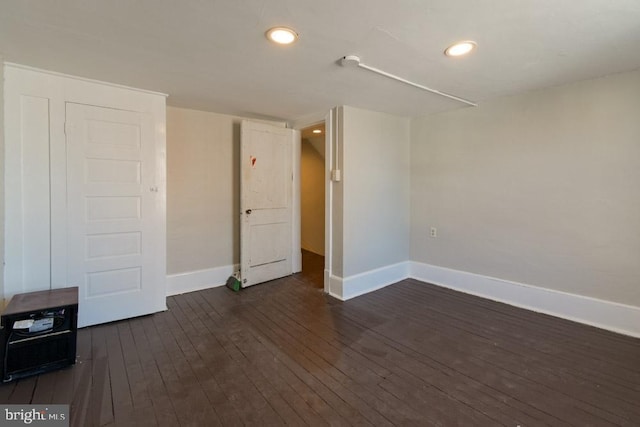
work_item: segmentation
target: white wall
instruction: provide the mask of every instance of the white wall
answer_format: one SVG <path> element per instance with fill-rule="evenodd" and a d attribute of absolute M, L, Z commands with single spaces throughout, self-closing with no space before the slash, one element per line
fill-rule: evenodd
<path fill-rule="evenodd" d="M 404 264 L 409 260 L 409 119 L 345 106 L 338 112 L 342 114 L 341 129 L 341 147 L 343 155 L 342 208 L 342 250 L 342 298 L 346 299 L 402 279 L 407 273 Z"/>
<path fill-rule="evenodd" d="M 311 142 L 306 139 L 302 141 L 301 151 L 301 245 L 303 249 L 307 250 L 320 255 L 324 255 L 325 237 L 324 231 L 325 213 L 325 164 L 323 155 L 319 153 Z M 324 143 L 322 147 L 324 150 Z"/>
<path fill-rule="evenodd" d="M 417 262 L 454 269 L 593 298 L 636 306 L 640 303 L 640 72 L 632 72 L 482 103 L 476 108 L 468 108 L 411 120 L 411 259 Z M 429 238 L 429 227 L 437 227 L 438 238 Z"/>
<path fill-rule="evenodd" d="M 173 274 L 230 265 L 239 263 L 239 151 L 240 118 L 187 109 L 167 107 L 167 274 Z"/>
<path fill-rule="evenodd" d="M 240 122 L 244 119 L 239 117 L 181 108 L 167 107 L 167 257 L 168 295 L 224 284 L 229 275 L 233 274 L 239 263 L 240 252 L 239 225 L 240 214 L 239 187 Z M 267 122 L 273 125 L 284 126 L 281 122 Z"/>

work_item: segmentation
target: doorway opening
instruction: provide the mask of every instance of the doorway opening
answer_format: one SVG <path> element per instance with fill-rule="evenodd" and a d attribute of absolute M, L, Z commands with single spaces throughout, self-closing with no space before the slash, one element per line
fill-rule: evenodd
<path fill-rule="evenodd" d="M 301 229 L 302 275 L 319 288 L 324 288 L 325 244 L 325 123 L 315 125 L 301 129 L 300 187 Z"/>

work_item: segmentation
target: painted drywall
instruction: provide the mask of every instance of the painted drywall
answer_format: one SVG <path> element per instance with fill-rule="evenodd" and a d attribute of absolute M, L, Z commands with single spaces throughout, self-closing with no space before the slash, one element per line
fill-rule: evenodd
<path fill-rule="evenodd" d="M 315 136 L 307 138 L 305 138 L 306 142 L 312 146 L 321 157 L 323 160 L 325 156 L 325 143 L 326 143 L 324 134 L 319 136 Z"/>
<path fill-rule="evenodd" d="M 208 271 L 239 264 L 239 178 L 240 124 L 243 118 L 195 110 L 172 107 L 167 107 L 167 275 L 175 275 L 183 273 Z M 277 126 L 285 125 L 278 122 L 267 122 Z"/>
<path fill-rule="evenodd" d="M 179 108 L 167 107 L 167 275 L 230 265 L 239 263 L 239 157 L 240 119 L 230 116 Z"/>
<path fill-rule="evenodd" d="M 640 168 L 640 72 L 631 72 L 482 103 L 476 107 L 411 120 L 411 260 L 424 263 L 609 301 L 640 306 Z M 437 227 L 437 238 L 429 238 L 430 227 Z"/>
<path fill-rule="evenodd" d="M 341 145 L 343 153 L 343 278 L 350 277 L 407 261 L 409 256 L 409 119 L 345 106 L 340 110 L 342 114 L 342 132 Z"/>
<path fill-rule="evenodd" d="M 301 248 L 319 255 L 324 255 L 325 195 L 325 169 L 324 156 L 320 154 L 312 143 L 308 140 L 304 139 L 301 145 L 301 241 Z"/>

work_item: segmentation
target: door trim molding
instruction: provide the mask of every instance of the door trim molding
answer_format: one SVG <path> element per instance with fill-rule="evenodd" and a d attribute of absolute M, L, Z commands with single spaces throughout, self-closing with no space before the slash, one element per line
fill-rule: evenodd
<path fill-rule="evenodd" d="M 301 215 L 301 131 L 293 128 L 292 141 L 292 196 L 291 217 L 292 235 L 291 258 L 292 272 L 297 273 L 302 271 L 301 232 L 301 224 L 302 220 Z"/>

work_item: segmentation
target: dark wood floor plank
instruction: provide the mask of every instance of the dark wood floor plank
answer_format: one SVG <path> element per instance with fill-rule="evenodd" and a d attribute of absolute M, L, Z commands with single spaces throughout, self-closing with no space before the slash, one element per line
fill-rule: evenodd
<path fill-rule="evenodd" d="M 56 392 L 56 371 L 40 375 L 37 379 L 37 383 L 35 387 L 33 397 L 31 403 L 36 404 L 51 404 L 54 396 Z"/>
<path fill-rule="evenodd" d="M 415 284 L 407 282 L 406 286 L 395 286 L 397 293 L 409 295 L 413 298 L 425 296 L 425 300 L 430 302 L 429 309 L 449 317 L 473 319 L 472 324 L 478 326 L 480 320 L 487 320 L 492 326 L 491 330 L 485 331 L 495 335 L 508 334 L 515 340 L 542 353 L 573 361 L 580 360 L 590 364 L 588 368 L 595 372 L 604 367 L 612 368 L 621 364 L 627 375 L 618 378 L 621 382 L 628 381 L 634 385 L 640 382 L 640 360 L 629 359 L 633 353 L 624 351 L 624 347 L 612 352 L 609 345 L 594 346 L 591 341 L 603 336 L 602 332 L 589 326 L 563 321 L 564 328 L 536 328 L 529 319 L 531 314 L 527 311 L 513 307 L 503 308 L 504 304 L 494 303 L 494 307 L 488 306 L 485 300 L 475 306 L 456 297 L 443 294 L 432 286 Z M 452 307 L 459 307 L 464 304 L 464 310 L 451 310 Z M 573 336 L 572 332 L 580 332 L 580 339 Z M 537 317 L 550 317 L 542 314 Z M 509 315 L 503 314 L 508 310 Z M 522 331 L 528 331 L 525 335 Z"/>
<path fill-rule="evenodd" d="M 619 396 L 628 396 L 626 407 L 630 412 L 639 411 L 635 402 L 640 398 L 640 394 L 611 380 L 607 376 L 607 372 L 611 372 L 611 366 L 602 366 L 597 371 L 587 364 L 588 354 L 580 355 L 576 354 L 573 363 L 569 363 L 563 358 L 559 358 L 554 355 L 537 352 L 535 346 L 525 344 L 516 336 L 509 336 L 510 330 L 508 329 L 485 338 L 494 345 L 482 345 L 483 338 L 476 336 L 471 337 L 469 344 L 478 346 L 485 349 L 483 358 L 495 360 L 500 353 L 508 352 L 508 357 L 504 359 L 513 363 L 512 370 L 517 369 L 521 366 L 527 366 L 525 373 L 533 377 L 542 377 L 541 381 L 546 384 L 553 385 L 569 394 L 586 399 L 597 398 L 601 405 L 608 406 L 621 404 L 621 409 L 625 407 L 624 401 L 619 401 Z M 460 323 L 459 319 L 437 315 L 438 319 L 430 318 L 431 323 L 443 321 L 452 326 L 456 326 L 466 330 L 478 329 L 469 322 Z M 566 388 L 572 384 L 577 384 L 572 388 Z M 449 337 L 453 338 L 455 333 L 450 333 Z M 572 381 L 566 381 L 568 376 Z M 608 401 L 613 398 L 615 402 Z"/>
<path fill-rule="evenodd" d="M 194 411 L 199 412 L 194 402 L 202 403 L 200 399 L 189 399 L 189 387 L 185 387 L 185 384 L 192 384 L 192 380 L 182 381 L 181 377 L 176 370 L 174 362 L 170 356 L 172 345 L 176 343 L 170 338 L 167 342 L 168 335 L 165 330 L 157 328 L 153 318 L 166 317 L 164 313 L 154 316 L 146 316 L 140 319 L 142 330 L 135 328 L 140 333 L 144 332 L 147 339 L 147 348 L 145 353 L 153 357 L 153 366 L 145 366 L 145 375 L 150 375 L 151 390 L 154 407 L 158 412 L 158 425 L 164 425 L 169 426 L 173 425 L 188 424 L 193 421 Z M 217 425 L 217 418 L 213 418 L 209 425 Z M 163 408 L 157 408 L 161 404 L 167 405 Z M 167 346 L 166 342 L 172 343 Z M 169 401 L 165 404 L 165 399 Z M 193 390 L 190 395 L 193 396 Z"/>
<path fill-rule="evenodd" d="M 350 338 L 343 322 L 339 332 L 330 328 L 332 321 L 328 326 L 318 321 L 311 321 L 305 325 L 310 327 L 309 333 L 322 335 L 329 342 L 333 343 L 345 353 L 358 360 L 359 364 L 370 366 L 373 371 L 378 367 L 383 369 L 381 386 L 389 387 L 388 383 L 395 381 L 402 386 L 411 390 L 415 388 L 420 389 L 433 386 L 454 400 L 458 400 L 462 403 L 469 402 L 469 398 L 456 389 L 452 390 L 446 388 L 455 383 L 455 379 L 449 375 L 419 363 L 407 357 L 403 357 L 405 352 L 401 352 L 379 339 L 361 331 L 356 331 L 355 338 Z M 513 419 L 503 419 L 503 415 L 496 406 L 504 407 L 504 403 L 491 398 L 491 394 L 479 394 L 483 403 L 477 409 L 498 422 L 509 424 Z M 534 420 L 525 413 L 520 413 L 517 420 Z M 419 377 L 429 381 L 418 382 Z M 488 407 L 485 400 L 494 405 Z M 478 397 L 478 392 L 473 394 Z M 394 352 L 398 354 L 389 354 Z"/>
<path fill-rule="evenodd" d="M 92 361 L 90 357 L 86 357 L 78 362 L 74 368 L 73 383 L 73 395 L 70 404 L 70 425 L 74 427 L 79 427 L 92 424 L 90 420 L 89 413 L 90 394 L 92 378 Z"/>
<path fill-rule="evenodd" d="M 52 396 L 50 404 L 67 404 L 71 402 L 74 391 L 74 377 L 76 370 L 74 364 L 73 366 L 49 373 L 54 377 L 55 385 L 55 391 Z"/>
<path fill-rule="evenodd" d="M 620 418 L 628 420 L 639 416 L 637 405 L 615 399 L 611 399 L 594 385 L 592 381 L 565 381 L 570 374 L 569 367 L 558 369 L 556 358 L 550 361 L 536 360 L 534 364 L 530 356 L 520 355 L 512 351 L 504 351 L 498 343 L 502 337 L 494 336 L 486 340 L 473 333 L 468 333 L 469 326 L 456 324 L 455 318 L 442 321 L 441 316 L 431 317 L 420 310 L 420 313 L 414 313 L 415 317 L 414 322 L 418 329 L 423 328 L 428 325 L 432 327 L 437 326 L 439 331 L 443 333 L 450 346 L 461 347 L 465 351 L 472 347 L 481 351 L 476 351 L 474 356 L 487 365 L 500 364 L 496 369 L 508 370 L 512 374 L 526 379 L 576 400 L 575 405 L 587 411 L 595 411 L 605 418 L 612 422 L 620 422 Z M 598 401 L 598 405 L 581 406 L 580 400 L 585 401 L 593 400 Z M 613 404 L 620 410 L 615 414 L 610 413 L 608 409 Z M 412 313 L 412 308 L 406 307 L 406 314 Z"/>
<path fill-rule="evenodd" d="M 571 349 L 569 360 L 574 364 L 577 360 L 582 361 L 581 365 L 599 360 L 597 354 L 589 349 L 571 348 L 572 344 L 563 337 L 555 337 L 547 335 L 543 335 L 535 328 L 527 334 L 522 334 L 527 325 L 522 323 L 517 324 L 501 318 L 493 318 L 494 325 L 491 331 L 485 331 L 494 338 L 502 339 L 511 344 L 517 344 L 524 348 L 529 349 L 533 352 L 544 356 L 555 357 L 560 363 L 568 358 L 559 355 L 555 349 L 559 344 Z M 480 320 L 487 315 L 484 309 L 476 313 L 469 309 L 462 312 L 452 313 L 447 305 L 447 301 L 441 301 L 427 294 L 428 301 L 433 301 L 429 311 L 435 314 L 440 314 L 447 319 L 466 321 L 470 328 L 477 328 Z M 610 363 L 599 363 L 598 366 L 590 365 L 592 374 L 600 374 L 599 368 L 609 368 L 614 365 Z M 552 348 L 554 351 L 544 351 L 544 347 Z M 399 295 L 404 291 L 399 287 Z M 414 290 L 403 290 L 410 293 Z M 574 325 L 580 327 L 584 325 Z M 621 378 L 624 382 L 626 379 Z"/>
<path fill-rule="evenodd" d="M 105 326 L 105 339 L 107 347 L 107 353 L 109 360 L 109 377 L 111 390 L 112 404 L 112 409 L 114 416 L 114 422 L 121 423 L 127 421 L 125 414 L 133 413 L 133 402 L 132 398 L 121 345 L 118 327 L 118 323 L 112 323 Z"/>
<path fill-rule="evenodd" d="M 420 355 L 416 356 L 412 350 L 403 347 L 396 353 L 405 359 L 394 359 L 391 367 L 392 371 L 394 364 L 401 367 L 406 367 L 411 375 L 404 379 L 409 385 L 411 382 L 411 376 L 418 376 L 425 372 L 426 383 L 432 382 L 444 391 L 451 393 L 458 399 L 465 402 L 466 396 L 459 394 L 459 390 L 447 390 L 448 384 L 456 384 L 460 382 L 460 378 L 454 378 L 450 377 L 451 373 L 440 373 L 434 368 L 438 365 L 430 366 L 429 360 L 420 359 Z M 392 352 L 395 351 L 394 342 L 390 345 L 386 347 L 385 338 L 377 333 L 376 340 L 369 343 L 366 340 L 370 339 L 373 331 L 362 332 L 357 330 L 356 334 L 358 341 L 364 343 L 362 350 L 363 355 L 370 357 L 376 357 L 381 355 L 385 357 L 397 356 Z M 498 394 L 500 398 L 500 394 L 495 391 L 490 389 L 487 394 L 480 394 L 481 397 Z M 340 328 L 342 332 L 346 329 L 347 324 L 342 322 Z M 419 388 L 424 386 L 424 384 L 416 384 L 415 387 Z M 437 382 L 439 378 L 438 376 L 442 377 L 441 383 Z M 394 371 L 399 374 L 403 374 L 403 371 Z M 406 359 L 407 354 L 412 357 Z M 431 369 L 427 373 L 425 369 Z M 384 358 L 382 358 L 382 363 L 384 363 Z M 520 414 L 521 419 L 524 414 Z M 476 386 L 479 384 L 471 384 Z"/>
<path fill-rule="evenodd" d="M 281 378 L 268 374 L 274 371 L 273 367 L 265 367 L 260 357 L 266 353 L 259 340 L 244 331 L 244 328 L 238 328 L 234 331 L 228 330 L 233 333 L 232 339 L 238 351 L 231 352 L 230 357 L 246 359 L 246 365 L 247 374 L 263 396 L 267 399 L 286 424 L 299 425 L 306 423 L 317 424 L 320 420 L 317 414 L 313 414 L 310 408 L 298 405 L 297 412 L 291 402 L 297 402 L 296 395 L 289 389 L 282 389 L 282 383 L 277 381 Z M 194 312 L 198 314 L 206 330 L 220 342 L 229 339 L 227 333 L 228 329 L 223 318 L 217 314 L 207 302 L 205 298 L 200 298 L 190 295 L 187 300 Z M 306 422 L 300 417 L 300 413 L 306 418 Z"/>
<path fill-rule="evenodd" d="M 381 332 L 388 335 L 392 334 L 396 335 L 400 334 L 404 341 L 423 331 L 426 324 L 440 332 L 429 341 L 424 339 L 419 342 L 413 342 L 412 348 L 426 355 L 432 355 L 431 347 L 438 346 L 438 352 L 436 360 L 443 362 L 443 356 L 456 360 L 455 368 L 470 376 L 477 371 L 476 378 L 484 378 L 483 381 L 488 381 L 484 374 L 483 366 L 491 365 L 491 359 L 482 360 L 477 354 L 468 352 L 464 347 L 474 338 L 471 334 L 463 335 L 458 334 L 459 330 L 452 329 L 449 325 L 443 324 L 438 325 L 435 320 L 422 324 L 423 313 L 418 317 L 410 317 L 411 311 L 410 307 L 404 307 L 403 312 L 408 314 L 403 319 L 401 329 L 392 323 L 384 325 L 387 330 Z M 564 416 L 565 420 L 574 419 L 581 419 L 585 422 L 594 417 L 593 413 L 584 412 L 593 410 L 593 407 L 581 407 L 580 402 L 569 395 L 562 396 L 560 391 L 546 388 L 517 372 L 506 369 L 504 364 L 491 366 L 491 372 L 499 374 L 486 384 L 504 391 L 512 384 L 516 385 L 515 396 L 522 400 L 540 401 L 547 408 L 555 408 L 554 415 L 560 417 Z M 380 309 L 380 305 L 373 304 L 374 298 L 370 298 L 375 309 Z M 570 405 L 556 403 L 565 399 Z M 478 345 L 477 349 L 482 350 L 486 347 Z M 493 358 L 499 363 L 503 359 Z M 605 416 L 602 422 L 611 417 Z M 437 342 L 432 340 L 437 338 Z"/>
<path fill-rule="evenodd" d="M 106 326 L 98 326 L 91 329 L 92 337 L 92 381 L 89 402 L 89 407 L 88 418 L 92 425 L 105 425 L 114 422 L 113 409 L 113 405 L 111 399 L 111 390 L 109 376 L 108 358 L 105 332 Z"/>
<path fill-rule="evenodd" d="M 287 382 L 305 401 L 312 409 L 331 425 L 346 425 L 363 423 L 363 419 L 339 397 L 303 367 L 297 364 L 292 358 L 270 339 L 261 325 L 252 329 L 254 333 L 264 338 L 263 346 L 271 353 L 271 357 L 278 362 L 276 366 L 280 367 L 279 373 Z M 210 298 L 209 302 L 216 307 L 216 311 L 220 313 L 225 312 L 220 305 L 220 299 L 237 302 L 234 297 L 227 294 L 217 295 L 218 298 Z"/>
<path fill-rule="evenodd" d="M 378 385 L 386 379 L 384 375 L 380 375 L 350 353 L 346 351 L 345 346 L 333 346 L 303 327 L 291 318 L 285 315 L 286 308 L 278 306 L 270 309 L 263 306 L 260 313 L 274 324 L 280 325 L 292 338 L 287 345 L 295 345 L 308 354 L 315 353 L 318 357 L 313 359 L 337 381 L 343 385 L 352 393 L 361 397 L 371 406 L 362 408 L 368 411 L 377 411 L 386 419 L 395 424 L 405 421 L 412 421 L 417 422 L 420 418 L 419 412 L 409 404 L 407 400 L 399 398 Z M 483 417 L 484 422 L 489 421 Z"/>
<path fill-rule="evenodd" d="M 540 416 L 545 414 L 536 413 L 534 418 L 526 412 L 531 408 L 525 407 L 525 411 L 509 407 L 510 417 L 505 418 L 504 409 L 508 396 L 501 396 L 491 389 L 475 391 L 482 385 L 476 382 L 468 384 L 468 378 L 455 377 L 455 372 L 443 372 L 417 359 L 408 348 L 398 350 L 381 336 L 374 336 L 364 328 L 360 328 L 356 325 L 350 328 L 346 321 L 341 320 L 339 329 L 332 329 L 336 322 L 335 316 L 323 326 L 321 317 L 313 312 L 314 319 L 305 324 L 311 326 L 316 329 L 324 327 L 328 331 L 328 336 L 342 344 L 342 351 L 346 353 L 352 352 L 361 357 L 361 363 L 373 363 L 385 366 L 389 373 L 383 375 L 386 379 L 383 385 L 389 387 L 388 380 L 395 380 L 405 387 L 418 390 L 432 385 L 453 399 L 467 405 L 472 405 L 486 415 L 506 425 L 510 425 L 517 421 L 526 425 L 532 420 L 540 420 Z M 464 392 L 464 387 L 470 387 L 474 390 L 472 398 Z M 353 338 L 349 334 L 349 330 L 354 331 Z M 558 419 L 551 419 L 553 423 Z"/>
<path fill-rule="evenodd" d="M 295 337 L 301 346 L 306 346 L 306 353 L 314 353 L 325 361 L 315 359 L 317 364 L 324 367 L 331 376 L 346 387 L 351 392 L 358 395 L 375 407 L 378 412 L 393 423 L 397 423 L 401 420 L 409 420 L 417 418 L 417 413 L 402 401 L 377 386 L 383 378 L 373 371 L 362 367 L 349 358 L 345 358 L 344 348 L 332 348 L 314 339 L 312 335 L 301 332 L 298 325 L 283 318 L 280 310 L 275 310 L 269 315 L 274 316 L 273 323 L 283 325 L 283 329 L 291 335 L 293 331 L 299 330 Z"/>
<path fill-rule="evenodd" d="M 562 319 L 479 298 L 470 298 L 465 294 L 411 280 L 407 280 L 400 286 L 395 287 L 397 291 L 409 290 L 416 297 L 423 295 L 434 303 L 429 307 L 439 307 L 444 310 L 449 303 L 460 309 L 449 314 L 460 314 L 475 317 L 476 321 L 486 319 L 493 321 L 490 328 L 495 331 L 506 325 L 513 325 L 518 326 L 520 332 L 525 331 L 529 333 L 520 335 L 522 340 L 534 340 L 543 337 L 544 350 L 561 354 L 566 351 L 572 359 L 577 351 L 580 354 L 587 353 L 591 359 L 603 361 L 613 365 L 621 361 L 624 367 L 628 367 L 629 362 L 637 365 L 638 360 L 629 359 L 635 353 L 627 351 L 632 349 L 633 338 Z M 634 375 L 640 374 L 640 366 L 635 366 L 628 371 Z M 614 348 L 608 344 L 615 344 Z M 500 318 L 500 322 L 494 321 Z"/>
<path fill-rule="evenodd" d="M 350 406 L 354 409 L 358 411 L 363 420 L 366 420 L 374 425 L 391 425 L 391 421 L 382 413 L 379 411 L 375 401 L 368 401 L 367 397 L 372 398 L 366 393 L 362 393 L 366 396 L 359 396 L 353 393 L 349 388 L 347 383 L 335 368 L 328 364 L 316 353 L 301 345 L 294 339 L 288 335 L 288 331 L 277 327 L 267 318 L 258 313 L 254 313 L 256 321 L 262 323 L 262 325 L 270 325 L 272 334 L 268 335 L 276 344 L 280 344 L 281 348 L 286 348 L 290 356 L 309 371 L 319 380 Z"/>
<path fill-rule="evenodd" d="M 236 292 L 217 288 L 167 298 L 169 311 L 80 330 L 78 335 L 77 364 L 72 367 L 0 385 L 0 403 L 69 403 L 72 426 L 159 426 L 327 425 L 560 426 L 637 426 L 640 415 L 640 340 L 415 281 L 410 279 L 343 303 L 322 293 L 323 258 L 304 251 L 302 273 Z"/>
<path fill-rule="evenodd" d="M 262 420 L 267 420 L 272 423 L 282 423 L 278 416 L 243 372 L 242 365 L 236 362 L 226 353 L 227 349 L 220 348 L 220 344 L 209 338 L 203 338 L 201 328 L 195 327 L 192 321 L 197 321 L 189 310 L 185 312 L 177 301 L 171 305 L 171 313 L 180 318 L 180 322 L 175 322 L 174 336 L 181 346 L 190 365 L 198 376 L 213 376 L 217 384 L 231 402 L 240 418 L 249 424 L 258 422 Z M 218 365 L 205 363 L 205 360 L 212 360 L 209 349 L 211 345 L 217 347 L 220 356 Z M 184 304 L 184 299 L 179 302 Z"/>
<path fill-rule="evenodd" d="M 280 424 L 284 422 L 271 403 L 260 391 L 259 387 L 251 376 L 251 371 L 244 366 L 248 362 L 231 341 L 227 340 L 220 340 L 221 337 L 206 333 L 206 329 L 197 315 L 188 304 L 188 297 L 181 300 L 184 305 L 179 305 L 183 315 L 189 319 L 191 327 L 198 331 L 197 340 L 192 341 L 198 356 L 195 360 L 203 369 L 210 369 L 210 364 L 206 361 L 213 361 L 208 348 L 213 345 L 218 345 L 226 354 L 224 367 L 221 371 L 219 377 L 223 383 L 223 389 L 235 388 L 239 396 L 244 400 L 245 404 L 253 408 L 252 415 L 266 423 Z M 232 331 L 236 322 L 224 325 Z M 253 418 L 246 422 L 257 422 Z"/>
<path fill-rule="evenodd" d="M 362 414 L 346 402 L 343 397 L 348 393 L 340 385 L 335 383 L 315 366 L 303 355 L 290 348 L 286 348 L 281 345 L 274 332 L 269 329 L 268 325 L 263 324 L 255 318 L 251 318 L 252 326 L 268 339 L 269 343 L 268 347 L 277 354 L 286 365 L 304 384 L 314 391 L 315 396 L 311 396 L 310 403 L 315 411 L 330 424 L 345 425 L 349 423 L 356 425 L 372 425 Z"/>
<path fill-rule="evenodd" d="M 150 345 L 144 326 L 144 317 L 130 320 L 132 334 L 142 369 L 145 383 L 151 400 L 155 417 L 159 425 L 178 425 L 179 422 L 170 399 L 154 356 L 161 348 Z"/>
<path fill-rule="evenodd" d="M 193 353 L 190 349 L 191 344 L 178 325 L 176 325 L 173 301 L 169 301 L 170 310 L 158 316 L 153 316 L 153 323 L 161 339 L 164 350 L 170 361 L 170 366 L 164 360 L 162 375 L 180 423 L 187 425 L 197 425 L 204 413 L 210 416 L 210 425 L 215 425 L 221 423 L 225 425 L 241 425 L 239 416 L 231 402 L 227 400 L 217 382 L 215 376 L 192 364 L 188 357 L 193 357 Z"/>
<path fill-rule="evenodd" d="M 151 398 L 144 375 L 138 352 L 131 329 L 131 322 L 118 322 L 118 333 L 120 340 L 126 373 L 127 374 L 133 407 L 137 412 L 153 406 Z"/>
<path fill-rule="evenodd" d="M 37 384 L 38 378 L 36 377 L 28 377 L 16 381 L 15 386 L 10 394 L 6 403 L 11 404 L 28 404 L 32 402 L 32 399 L 35 393 L 35 388 Z"/>
<path fill-rule="evenodd" d="M 0 402 L 8 402 L 10 397 L 13 393 L 17 382 L 13 382 L 0 384 Z"/>

